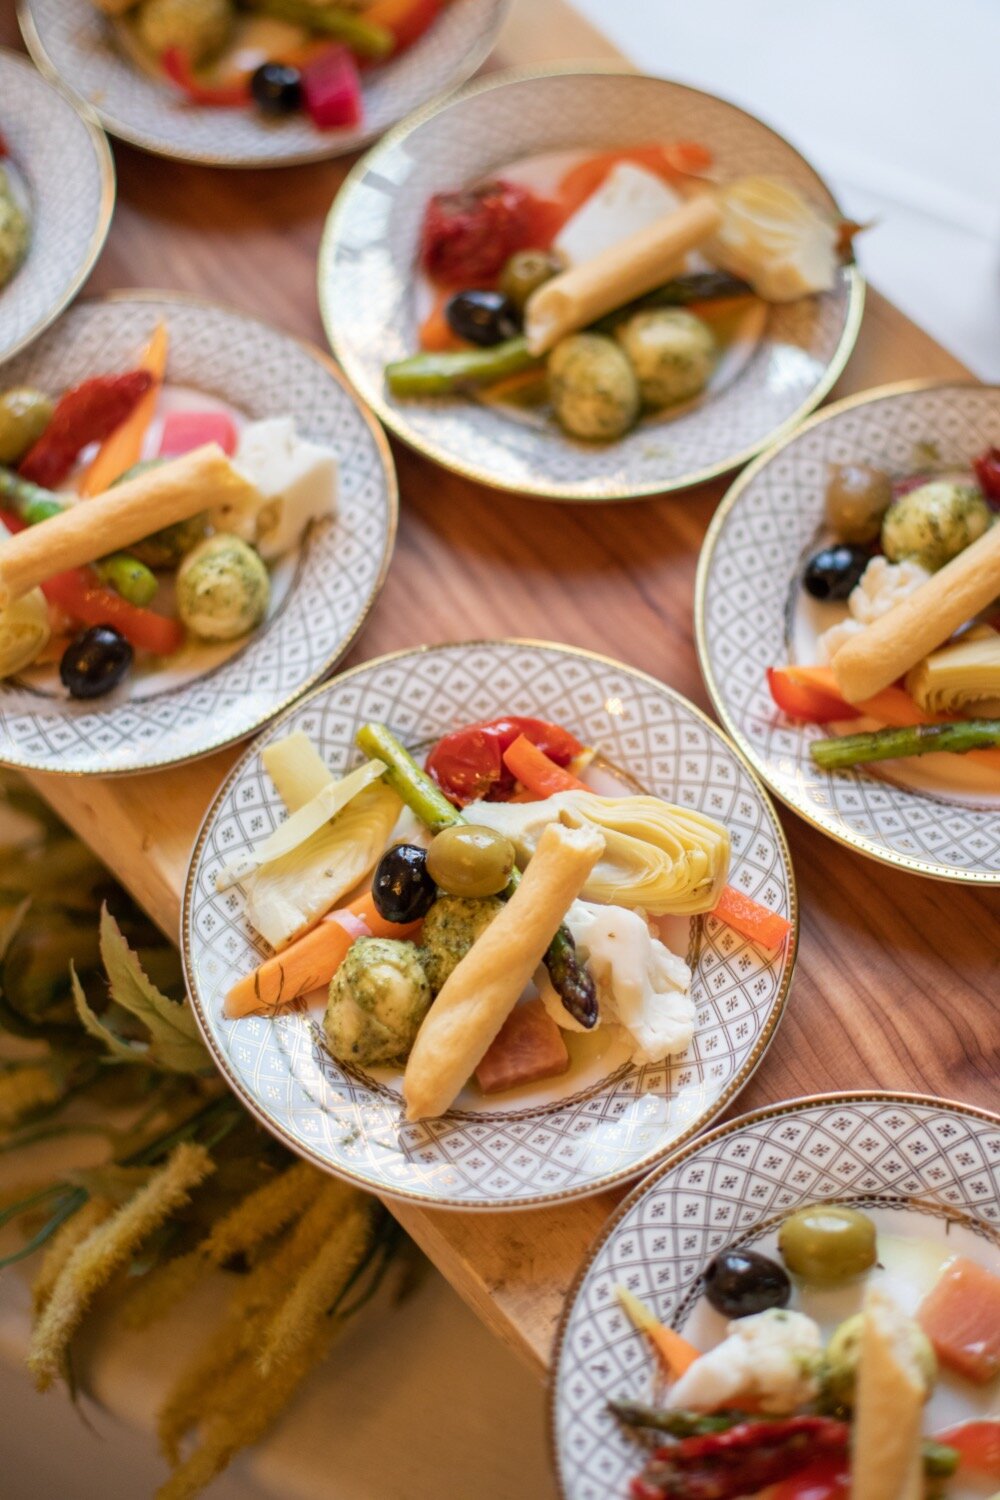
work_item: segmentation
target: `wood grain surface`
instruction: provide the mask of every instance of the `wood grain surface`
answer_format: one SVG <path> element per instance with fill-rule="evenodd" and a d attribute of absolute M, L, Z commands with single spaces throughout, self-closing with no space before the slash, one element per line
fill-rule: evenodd
<path fill-rule="evenodd" d="M 387 585 L 347 665 L 411 643 L 510 635 L 551 639 L 604 652 L 652 673 L 709 710 L 694 650 L 692 600 L 698 546 L 724 486 L 715 484 L 670 499 L 572 508 L 486 492 L 396 447 L 403 509 L 397 551 Z M 995 1003 L 1000 947 L 1000 905 L 995 894 L 939 884 L 868 862 L 783 812 L 798 878 L 802 917 L 800 957 L 788 1011 L 765 1061 L 733 1112 L 819 1091 L 866 1087 L 925 1091 L 989 1107 L 995 1105 L 998 1050 Z M 315 260 L 322 224 L 349 162 L 261 172 L 222 172 L 163 161 L 115 144 L 120 189 L 115 222 L 88 295 L 130 286 L 181 289 L 217 298 L 322 344 L 316 300 Z M 562 1208 L 507 1215 L 446 1214 L 397 1205 L 398 1218 L 495 1332 L 544 1371 L 563 1296 L 585 1251 L 616 1199 L 611 1194 Z M 112 782 L 35 777 L 35 784 L 74 828 L 91 843 L 167 932 L 177 934 L 183 877 L 199 819 L 235 753 L 225 752 L 184 769 Z M 961 365 L 875 292 L 870 293 L 860 341 L 834 396 L 902 378 L 964 375 Z M 612 48 L 560 0 L 517 0 L 493 65 L 614 56 Z M 17 45 L 12 0 L 1 0 L 0 43 Z"/>

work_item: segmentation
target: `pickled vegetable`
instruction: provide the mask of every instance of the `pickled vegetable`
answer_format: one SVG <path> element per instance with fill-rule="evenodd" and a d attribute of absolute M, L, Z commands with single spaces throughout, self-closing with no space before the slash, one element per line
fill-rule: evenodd
<path fill-rule="evenodd" d="M 863 543 L 873 541 L 879 534 L 882 519 L 892 500 L 892 485 L 889 476 L 880 470 L 864 463 L 847 463 L 832 466 L 825 496 L 825 520 L 838 538 L 846 542 Z"/>
<path fill-rule="evenodd" d="M 177 573 L 177 606 L 182 622 L 200 639 L 225 642 L 235 639 L 259 625 L 266 614 L 270 596 L 270 583 L 267 569 L 256 552 L 244 540 L 229 534 L 220 534 L 205 539 L 186 556 Z"/>
<path fill-rule="evenodd" d="M 563 270 L 563 263 L 559 256 L 549 250 L 527 249 L 517 252 L 508 259 L 500 275 L 499 289 L 521 312 L 534 291 Z"/>
<path fill-rule="evenodd" d="M 327 1043 L 333 1056 L 346 1063 L 369 1066 L 397 1061 L 407 1054 L 431 1003 L 431 992 L 417 947 L 409 941 L 369 937 L 356 940 L 331 982 L 324 1024 Z"/>
<path fill-rule="evenodd" d="M 520 335 L 487 349 L 462 350 L 457 352 L 421 353 L 387 365 L 385 371 L 386 382 L 392 394 L 398 396 L 426 396 L 454 394 L 468 387 L 494 384 L 513 375 L 540 365 L 541 359 L 531 354 L 525 338 Z"/>
<path fill-rule="evenodd" d="M 853 1407 L 864 1323 L 864 1313 L 858 1313 L 846 1319 L 836 1328 L 827 1345 L 821 1375 L 822 1390 L 825 1400 L 836 1408 L 849 1408 Z M 931 1393 L 937 1374 L 937 1361 L 931 1341 L 915 1321 L 908 1330 L 914 1353 L 924 1378 L 927 1394 Z"/>
<path fill-rule="evenodd" d="M 137 14 L 138 32 L 142 42 L 158 57 L 170 48 L 180 48 L 193 65 L 197 66 L 220 52 L 228 41 L 235 18 L 234 6 L 227 0 L 144 0 Z"/>
<path fill-rule="evenodd" d="M 67 647 L 60 662 L 60 679 L 72 697 L 89 700 L 106 694 L 119 685 L 127 674 L 133 659 L 133 650 L 128 641 L 110 626 L 95 626 L 84 632 Z"/>
<path fill-rule="evenodd" d="M 51 419 L 55 404 L 46 394 L 30 387 L 15 387 L 0 394 L 0 463 L 7 465 L 16 464 L 41 436 Z"/>
<path fill-rule="evenodd" d="M 779 1250 L 788 1270 L 807 1281 L 823 1285 L 834 1285 L 860 1275 L 876 1263 L 876 1234 L 873 1222 L 860 1211 L 836 1205 L 815 1205 L 797 1211 L 786 1218 L 779 1233 Z"/>
<path fill-rule="evenodd" d="M 465 897 L 482 897 L 499 894 L 508 884 L 515 862 L 514 849 L 509 840 L 491 828 L 468 824 L 458 824 L 437 834 L 427 851 L 426 862 L 428 871 L 436 884 L 449 894 Z"/>
<path fill-rule="evenodd" d="M 510 298 L 498 291 L 474 289 L 457 293 L 450 298 L 445 308 L 445 316 L 452 333 L 480 347 L 494 347 L 518 335 L 521 330 L 521 319 L 517 308 Z"/>

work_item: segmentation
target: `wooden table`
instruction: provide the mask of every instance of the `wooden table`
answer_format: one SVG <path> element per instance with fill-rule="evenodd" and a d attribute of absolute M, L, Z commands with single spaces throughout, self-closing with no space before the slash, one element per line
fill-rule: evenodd
<path fill-rule="evenodd" d="M 692 599 L 698 547 L 724 485 L 713 484 L 681 496 L 626 505 L 556 506 L 482 491 L 397 446 L 403 512 L 390 579 L 346 665 L 413 643 L 512 635 L 554 639 L 604 652 L 653 673 L 708 709 L 693 644 Z M 938 884 L 865 861 L 784 812 L 799 884 L 803 937 L 790 1007 L 767 1057 L 736 1110 L 833 1089 L 873 1087 L 927 1091 L 984 1106 L 995 1105 L 999 1049 L 992 1005 L 1000 943 L 998 904 L 988 893 Z M 265 316 L 282 329 L 323 343 L 315 290 L 315 258 L 324 218 L 349 162 L 269 172 L 221 172 L 162 161 L 116 144 L 119 190 L 116 218 L 89 292 L 152 285 L 201 293 Z M 560 1208 L 496 1216 L 434 1212 L 397 1204 L 396 1216 L 491 1328 L 544 1373 L 564 1294 L 587 1247 L 619 1195 L 609 1194 Z M 186 768 L 123 780 L 33 778 L 40 792 L 102 856 L 169 935 L 176 935 L 189 851 L 203 812 L 236 753 L 230 750 Z M 870 294 L 860 341 L 834 396 L 905 378 L 961 376 L 963 367 L 875 291 Z M 614 56 L 614 50 L 561 0 L 516 0 L 493 65 Z M 17 44 L 11 5 L 0 18 L 0 43 Z"/>

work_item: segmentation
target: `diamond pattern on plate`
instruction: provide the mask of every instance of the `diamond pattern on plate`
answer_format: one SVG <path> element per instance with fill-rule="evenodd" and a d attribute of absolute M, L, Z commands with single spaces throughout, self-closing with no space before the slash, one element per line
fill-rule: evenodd
<path fill-rule="evenodd" d="M 13 355 L 55 319 L 82 285 L 99 255 L 110 222 L 114 201 L 114 174 L 110 150 L 102 132 L 79 114 L 63 93 L 44 80 L 25 58 L 0 50 L 0 125 L 13 165 L 27 187 L 32 234 L 26 258 L 8 285 L 0 289 L 0 362 Z"/>
<path fill-rule="evenodd" d="M 613 1289 L 620 1283 L 653 1307 L 660 1320 L 679 1328 L 700 1294 L 705 1264 L 729 1243 L 751 1241 L 794 1209 L 823 1200 L 890 1203 L 943 1218 L 960 1216 L 993 1245 L 1000 1245 L 1000 1120 L 940 1102 L 891 1096 L 808 1100 L 735 1122 L 664 1166 L 626 1202 L 610 1224 L 576 1285 L 557 1339 L 552 1416 L 560 1491 L 565 1500 L 626 1500 L 629 1480 L 639 1467 L 636 1445 L 625 1438 L 605 1407 L 609 1396 L 649 1399 L 649 1350 L 619 1307 Z"/>
<path fill-rule="evenodd" d="M 325 159 L 357 150 L 414 110 L 467 79 L 490 52 L 511 0 L 453 0 L 428 33 L 394 62 L 368 72 L 364 79 L 364 119 L 352 130 L 320 131 L 301 113 L 277 122 L 264 120 L 255 109 L 193 109 L 169 85 L 142 72 L 116 43 L 113 27 L 90 0 L 19 0 L 19 17 L 27 45 L 39 66 L 55 75 L 94 110 L 110 132 L 158 154 L 214 165 L 264 166 Z"/>
<path fill-rule="evenodd" d="M 874 856 L 925 874 L 1000 884 L 1000 810 L 953 804 L 887 781 L 865 770 L 824 774 L 810 760 L 808 745 L 819 732 L 795 724 L 776 713 L 766 684 L 766 667 L 787 660 L 786 607 L 793 580 L 822 520 L 824 492 L 829 464 L 860 460 L 898 473 L 913 467 L 918 444 L 934 441 L 943 467 L 967 468 L 974 453 L 1000 441 L 1000 389 L 954 385 L 880 395 L 828 412 L 786 442 L 736 486 L 720 510 L 700 563 L 699 647 L 703 672 L 721 718 L 774 791 L 789 805 L 828 832 Z"/>
<path fill-rule="evenodd" d="M 719 472 L 759 449 L 780 427 L 818 402 L 849 347 L 862 288 L 856 272 L 844 268 L 832 293 L 769 310 L 764 338 L 741 375 L 713 398 L 669 422 L 642 426 L 615 444 L 595 446 L 519 423 L 497 410 L 465 400 L 394 400 L 384 390 L 383 367 L 418 347 L 413 273 L 425 205 L 432 193 L 477 179 L 526 155 L 576 148 L 589 149 L 658 138 L 702 140 L 712 147 L 721 179 L 757 172 L 777 174 L 797 186 L 812 201 L 835 212 L 835 203 L 821 179 L 787 143 L 760 122 L 722 100 L 664 80 L 617 73 L 567 73 L 473 86 L 456 100 L 385 142 L 345 190 L 333 211 L 320 261 L 320 297 L 327 334 L 350 379 L 389 425 L 410 443 L 446 465 L 503 487 L 569 499 L 611 499 L 683 485 L 710 471 Z"/>
<path fill-rule="evenodd" d="M 690 1051 L 671 1065 L 623 1069 L 595 1090 L 528 1113 L 457 1113 L 415 1126 L 403 1123 L 397 1096 L 343 1070 L 324 1053 L 302 1015 L 224 1021 L 221 1004 L 228 988 L 268 952 L 245 921 L 240 891 L 215 892 L 216 870 L 278 825 L 284 809 L 260 762 L 259 746 L 298 728 L 309 734 L 337 775 L 359 759 L 353 736 L 366 719 L 383 719 L 410 747 L 425 747 L 450 728 L 507 711 L 562 721 L 647 788 L 666 798 L 724 818 L 733 838 L 733 883 L 786 915 L 795 916 L 791 869 L 775 811 L 719 730 L 667 688 L 617 663 L 556 647 L 501 642 L 437 647 L 371 663 L 334 680 L 272 726 L 234 769 L 206 820 L 189 871 L 182 930 L 189 985 L 199 1017 L 222 1070 L 247 1103 L 295 1149 L 379 1192 L 468 1207 L 527 1205 L 596 1191 L 614 1180 L 635 1176 L 674 1144 L 707 1123 L 751 1073 L 781 1012 L 795 954 L 766 955 L 711 918 L 692 923 L 689 946 L 699 1024 Z"/>
<path fill-rule="evenodd" d="M 0 761 L 32 769 L 103 775 L 140 770 L 192 758 L 251 733 L 332 668 L 350 644 L 382 582 L 391 553 L 396 517 L 395 475 L 382 433 L 321 355 L 250 317 L 189 299 L 140 295 L 80 304 L 4 370 L 5 380 L 60 391 L 95 373 L 127 367 L 162 317 L 170 328 L 169 381 L 223 398 L 251 419 L 294 413 L 298 432 L 333 449 L 338 461 L 338 510 L 334 523 L 311 533 L 301 553 L 290 589 L 280 608 L 236 655 L 186 686 L 158 692 L 144 685 L 146 696 L 103 706 L 60 698 L 44 700 L 11 682 L 0 684 Z"/>

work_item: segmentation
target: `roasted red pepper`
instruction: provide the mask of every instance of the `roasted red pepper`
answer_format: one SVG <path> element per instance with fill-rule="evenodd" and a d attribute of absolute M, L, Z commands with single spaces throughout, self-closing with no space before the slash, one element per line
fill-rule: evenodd
<path fill-rule="evenodd" d="M 199 106 L 228 108 L 244 106 L 250 102 L 249 78 L 242 78 L 225 83 L 213 84 L 200 80 L 196 75 L 183 48 L 173 47 L 165 50 L 160 59 L 161 68 L 170 81 L 183 92 L 190 102 Z"/>
<path fill-rule="evenodd" d="M 831 692 L 827 693 L 812 684 L 798 680 L 781 668 L 768 668 L 766 676 L 773 701 L 782 712 L 794 719 L 817 723 L 833 722 L 857 716 L 858 710 Z"/>
<path fill-rule="evenodd" d="M 994 1417 L 967 1421 L 935 1435 L 934 1441 L 957 1450 L 960 1456 L 959 1472 L 965 1475 L 981 1475 L 995 1481 L 1000 1479 L 1000 1418 Z"/>
<path fill-rule="evenodd" d="M 846 1455 L 850 1431 L 846 1423 L 823 1417 L 799 1416 L 782 1419 L 743 1422 L 722 1432 L 693 1437 L 656 1449 L 641 1475 L 631 1482 L 632 1500 L 729 1500 L 751 1494 L 814 1464 L 820 1457 Z"/>
<path fill-rule="evenodd" d="M 833 1455 L 810 1463 L 796 1474 L 782 1481 L 769 1491 L 769 1500 L 846 1500 L 850 1487 L 849 1465 L 846 1456 Z"/>
<path fill-rule="evenodd" d="M 513 792 L 516 778 L 503 764 L 503 754 L 522 734 L 558 766 L 565 767 L 586 748 L 570 733 L 558 725 L 528 717 L 508 716 L 500 719 L 468 725 L 445 736 L 435 745 L 426 761 L 426 768 L 450 800 L 459 806 L 484 798 L 502 800 Z"/>
<path fill-rule="evenodd" d="M 153 384 L 153 376 L 147 370 L 135 370 L 120 375 L 92 377 L 66 392 L 58 402 L 48 426 L 20 463 L 19 472 L 25 478 L 45 488 L 53 489 L 67 477 L 82 450 L 91 443 L 103 441 L 128 417 L 138 402 Z"/>
<path fill-rule="evenodd" d="M 497 178 L 469 189 L 433 195 L 426 208 L 421 238 L 421 262 L 427 274 L 443 284 L 467 289 L 491 284 L 496 279 L 510 255 L 527 247 L 546 248 L 559 219 L 551 213 L 551 206 L 520 185 Z"/>
<path fill-rule="evenodd" d="M 1000 504 L 1000 448 L 990 447 L 973 459 L 973 468 L 979 483 L 987 499 L 996 504 Z"/>

